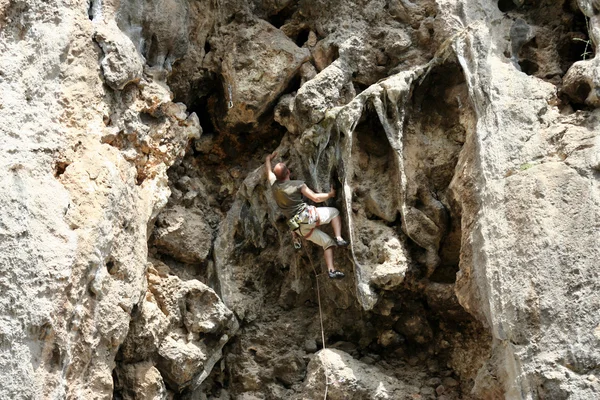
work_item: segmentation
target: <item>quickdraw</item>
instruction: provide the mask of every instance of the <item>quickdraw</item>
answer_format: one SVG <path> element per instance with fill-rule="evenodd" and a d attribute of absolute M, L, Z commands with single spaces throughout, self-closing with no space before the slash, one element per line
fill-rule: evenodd
<path fill-rule="evenodd" d="M 307 240 L 311 236 L 313 232 L 320 224 L 320 217 L 315 206 L 309 206 L 303 210 L 303 211 L 291 218 L 288 222 L 288 226 L 292 232 L 298 234 Z M 316 225 L 304 236 L 301 232 L 300 225 L 312 225 L 312 224 Z"/>
<path fill-rule="evenodd" d="M 234 104 L 233 105 L 232 94 L 232 88 L 230 84 L 228 86 L 228 92 L 229 98 L 228 107 L 229 109 L 233 108 Z"/>

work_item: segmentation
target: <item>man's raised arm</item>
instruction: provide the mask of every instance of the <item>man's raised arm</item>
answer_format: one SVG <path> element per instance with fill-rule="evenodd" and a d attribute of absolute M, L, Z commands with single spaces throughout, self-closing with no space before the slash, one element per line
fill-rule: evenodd
<path fill-rule="evenodd" d="M 307 187 L 309 186 L 303 185 L 301 189 L 301 193 L 305 196 L 312 201 L 316 203 L 320 203 L 326 201 L 327 199 L 335 197 L 336 192 L 334 188 L 331 189 L 330 192 L 326 193 L 316 193 L 311 190 L 311 189 Z"/>
<path fill-rule="evenodd" d="M 276 177 L 274 173 L 272 171 L 271 160 L 276 157 L 277 153 L 278 152 L 274 152 L 266 156 L 265 161 L 266 178 L 270 185 L 271 185 L 276 181 Z"/>

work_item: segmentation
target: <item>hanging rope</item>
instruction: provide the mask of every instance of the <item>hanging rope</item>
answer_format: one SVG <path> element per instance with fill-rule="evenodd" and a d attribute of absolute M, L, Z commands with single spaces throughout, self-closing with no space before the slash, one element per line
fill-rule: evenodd
<path fill-rule="evenodd" d="M 319 311 L 320 323 L 321 332 L 322 338 L 323 350 L 326 349 L 322 311 L 320 295 L 319 278 L 322 275 L 317 274 L 312 258 L 306 247 L 306 241 L 304 241 L 304 251 L 308 258 L 314 273 L 317 286 L 317 291 Z M 324 400 L 328 399 L 327 398 L 329 382 L 328 381 L 327 367 L 324 362 L 323 364 L 325 376 L 325 389 Z"/>

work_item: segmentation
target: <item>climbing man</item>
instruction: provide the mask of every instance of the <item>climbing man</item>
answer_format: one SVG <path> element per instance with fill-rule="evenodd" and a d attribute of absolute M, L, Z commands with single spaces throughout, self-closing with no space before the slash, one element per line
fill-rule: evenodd
<path fill-rule="evenodd" d="M 290 180 L 290 171 L 283 162 L 277 163 L 272 171 L 271 161 L 278 154 L 274 152 L 266 156 L 265 165 L 267 176 L 275 201 L 288 220 L 291 229 L 312 242 L 323 247 L 325 260 L 328 270 L 329 277 L 334 279 L 346 276 L 340 271 L 335 270 L 333 263 L 333 246 L 347 246 L 348 244 L 341 236 L 341 220 L 338 209 L 331 207 L 316 207 L 306 204 L 303 200 L 302 194 L 317 204 L 334 197 L 336 193 L 334 187 L 327 193 L 315 193 L 301 180 Z M 330 222 L 334 232 L 335 240 L 316 227 Z"/>

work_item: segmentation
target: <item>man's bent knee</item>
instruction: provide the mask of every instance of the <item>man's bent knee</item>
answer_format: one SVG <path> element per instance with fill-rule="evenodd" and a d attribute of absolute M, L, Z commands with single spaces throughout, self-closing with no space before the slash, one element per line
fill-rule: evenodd
<path fill-rule="evenodd" d="M 329 235 L 318 229 L 314 229 L 312 233 L 309 237 L 308 240 L 320 246 L 325 250 L 332 247 L 336 246 L 335 242 Z"/>
<path fill-rule="evenodd" d="M 339 211 L 336 208 L 332 207 L 318 207 L 317 210 L 320 220 L 320 224 L 326 224 L 332 221 L 332 220 L 340 215 Z"/>

